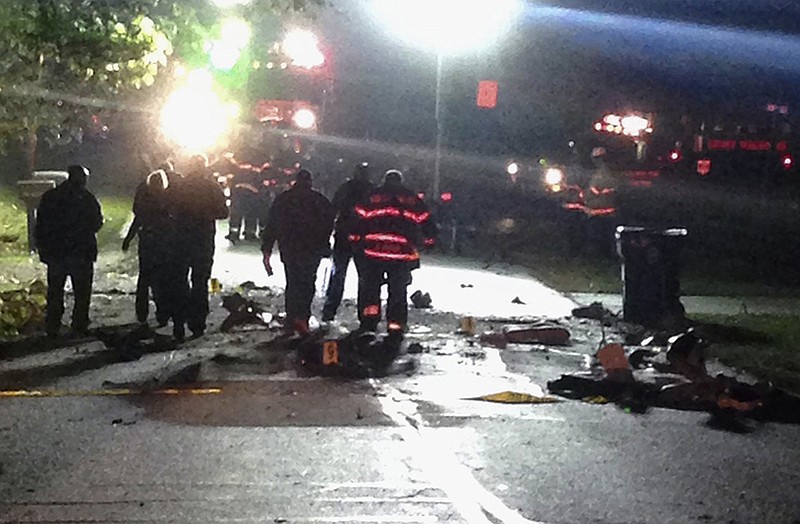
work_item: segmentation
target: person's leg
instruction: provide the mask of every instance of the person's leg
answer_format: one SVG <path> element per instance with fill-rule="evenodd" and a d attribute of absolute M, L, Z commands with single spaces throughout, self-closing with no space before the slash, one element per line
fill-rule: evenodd
<path fill-rule="evenodd" d="M 340 305 L 343 296 L 347 272 L 351 257 L 351 253 L 349 249 L 335 249 L 333 253 L 331 271 L 328 287 L 326 294 L 326 300 L 323 308 L 322 321 L 328 321 L 333 320 Z"/>
<path fill-rule="evenodd" d="M 407 287 L 411 279 L 411 271 L 409 265 L 404 263 L 392 263 L 388 270 L 388 291 L 387 314 L 387 330 L 390 332 L 394 331 L 402 333 L 406 329 L 408 318 L 408 310 Z"/>
<path fill-rule="evenodd" d="M 308 322 L 311 316 L 311 307 L 316 289 L 315 284 L 320 261 L 320 257 L 316 255 L 312 255 L 305 258 L 300 262 L 298 270 L 297 297 L 297 309 L 300 331 L 304 328 L 308 331 Z"/>
<path fill-rule="evenodd" d="M 358 296 L 358 317 L 360 321 L 362 330 L 367 331 L 375 331 L 381 319 L 381 313 L 380 292 L 383 281 L 384 270 L 380 263 L 366 259 L 363 259 L 358 262 L 359 281 Z"/>
<path fill-rule="evenodd" d="M 185 325 L 188 317 L 189 299 L 190 288 L 188 279 L 189 279 L 190 266 L 188 258 L 185 253 L 171 261 L 170 268 L 167 273 L 168 284 L 165 284 L 165 288 L 169 290 L 173 322 L 173 336 L 180 341 L 185 337 Z"/>
<path fill-rule="evenodd" d="M 146 323 L 149 313 L 149 300 L 150 288 L 152 284 L 152 269 L 146 257 L 142 255 L 140 245 L 139 268 L 139 272 L 137 282 L 135 302 L 135 307 L 137 320 L 141 323 Z"/>
<path fill-rule="evenodd" d="M 57 264 L 48 264 L 47 271 L 47 281 L 48 285 L 47 294 L 46 317 L 46 331 L 48 335 L 53 336 L 58 335 L 64 310 L 64 287 L 66 280 L 67 274 L 64 268 Z"/>
<path fill-rule="evenodd" d="M 240 239 L 240 234 L 243 218 L 243 213 L 242 209 L 241 196 L 235 188 L 232 194 L 229 221 L 229 232 L 226 238 L 232 241 L 236 241 Z"/>
<path fill-rule="evenodd" d="M 206 320 L 209 313 L 209 281 L 211 277 L 213 262 L 213 253 L 210 258 L 204 254 L 197 257 L 192 261 L 191 272 L 191 286 L 187 322 L 189 328 L 195 336 L 200 336 L 205 333 L 206 325 Z"/>
<path fill-rule="evenodd" d="M 92 262 L 81 263 L 70 269 L 70 277 L 72 282 L 75 303 L 72 318 L 72 328 L 75 332 L 84 333 L 88 330 L 89 324 L 89 314 L 93 280 L 93 272 L 94 266 Z"/>

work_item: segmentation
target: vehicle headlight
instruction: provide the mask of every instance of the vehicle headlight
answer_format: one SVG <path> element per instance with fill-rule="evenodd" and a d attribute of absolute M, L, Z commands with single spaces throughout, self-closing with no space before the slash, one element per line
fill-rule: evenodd
<path fill-rule="evenodd" d="M 545 172 L 545 183 L 549 186 L 554 186 L 562 184 L 564 180 L 564 174 L 562 170 L 558 168 L 548 168 Z"/>

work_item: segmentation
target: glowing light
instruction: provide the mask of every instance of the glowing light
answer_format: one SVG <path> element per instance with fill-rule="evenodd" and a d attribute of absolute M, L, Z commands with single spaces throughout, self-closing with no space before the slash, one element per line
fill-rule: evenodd
<path fill-rule="evenodd" d="M 225 104 L 213 91 L 211 82 L 207 71 L 195 71 L 189 74 L 186 85 L 173 92 L 166 101 L 161 111 L 160 120 L 162 131 L 165 136 L 190 152 L 204 152 L 218 144 L 230 130 L 235 113 L 239 112 L 238 107 L 234 112 L 232 104 Z"/>
<path fill-rule="evenodd" d="M 295 29 L 286 34 L 282 46 L 284 52 L 291 60 L 293 65 L 304 68 L 309 69 L 322 66 L 325 62 L 325 58 L 319 47 L 318 39 L 311 31 L 303 29 Z"/>
<path fill-rule="evenodd" d="M 452 193 L 450 192 L 445 192 L 440 195 L 440 197 L 442 202 L 448 202 L 452 201 L 453 197 Z"/>
<path fill-rule="evenodd" d="M 311 129 L 315 127 L 317 122 L 316 116 L 312 110 L 308 109 L 300 109 L 295 112 L 292 118 L 293 122 L 301 129 Z"/>
<path fill-rule="evenodd" d="M 223 21 L 220 31 L 220 40 L 225 43 L 236 47 L 242 49 L 247 46 L 252 35 L 252 30 L 249 24 L 243 20 L 238 18 L 230 18 Z"/>
<path fill-rule="evenodd" d="M 507 166 L 506 170 L 508 174 L 513 176 L 518 174 L 520 170 L 520 167 L 518 163 L 514 162 L 510 162 Z"/>
<path fill-rule="evenodd" d="M 564 174 L 562 170 L 557 168 L 548 168 L 545 172 L 545 181 L 547 185 L 552 186 L 558 186 L 563 182 L 564 178 Z"/>
<path fill-rule="evenodd" d="M 650 121 L 646 118 L 635 115 L 628 115 L 620 120 L 623 131 L 623 133 L 629 136 L 640 136 L 643 131 L 650 127 Z"/>
<path fill-rule="evenodd" d="M 793 161 L 793 157 L 790 155 L 785 155 L 782 159 L 782 165 L 785 170 L 790 170 L 793 166 L 794 162 Z"/>
<path fill-rule="evenodd" d="M 399 37 L 411 44 L 425 48 L 431 48 L 443 53 L 453 53 L 478 48 L 486 45 L 503 33 L 522 10 L 523 6 L 519 0 L 388 0 L 372 0 L 372 11 L 379 22 L 397 33 Z"/>
<path fill-rule="evenodd" d="M 235 46 L 220 41 L 214 43 L 210 52 L 210 58 L 212 66 L 219 70 L 226 71 L 232 69 L 238 61 L 241 55 L 241 50 Z"/>

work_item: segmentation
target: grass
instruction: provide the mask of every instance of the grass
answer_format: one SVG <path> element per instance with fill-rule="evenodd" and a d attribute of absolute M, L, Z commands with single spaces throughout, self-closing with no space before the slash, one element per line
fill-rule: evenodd
<path fill-rule="evenodd" d="M 44 278 L 44 270 L 36 256 L 31 257 L 27 252 L 27 223 L 25 206 L 18 198 L 15 189 L 5 186 L 0 186 L 0 292 L 19 288 L 21 283 L 25 283 L 37 278 Z M 101 201 L 105 222 L 98 235 L 98 243 L 100 251 L 120 250 L 123 229 L 130 219 L 131 199 L 118 197 L 101 197 Z"/>
<path fill-rule="evenodd" d="M 709 350 L 709 355 L 732 367 L 749 373 L 761 379 L 770 381 L 777 386 L 800 394 L 800 317 L 794 316 L 753 315 L 724 316 L 693 315 L 691 319 L 701 325 L 700 330 L 713 344 Z"/>

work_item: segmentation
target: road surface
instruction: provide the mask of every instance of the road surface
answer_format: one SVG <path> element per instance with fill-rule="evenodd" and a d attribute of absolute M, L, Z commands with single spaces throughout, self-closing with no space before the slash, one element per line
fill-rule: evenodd
<path fill-rule="evenodd" d="M 126 361 L 95 340 L 60 348 L 18 346 L 0 355 L 0 379 L 6 392 L 15 386 L 62 397 L 0 397 L 0 522 L 231 522 L 350 523 L 463 522 L 486 523 L 797 523 L 800 519 L 798 427 L 766 424 L 744 435 L 709 428 L 706 414 L 655 409 L 638 416 L 615 408 L 570 401 L 539 405 L 501 405 L 466 399 L 507 390 L 541 394 L 546 381 L 582 367 L 602 336 L 600 326 L 589 321 L 562 321 L 573 330 L 573 346 L 561 349 L 513 345 L 504 350 L 482 345 L 474 338 L 453 334 L 463 313 L 477 316 L 480 330 L 497 327 L 497 321 L 482 317 L 543 315 L 558 318 L 568 314 L 573 303 L 512 268 L 494 269 L 439 259 L 416 273 L 414 287 L 431 292 L 437 311 L 412 311 L 410 338 L 424 345 L 417 373 L 370 380 L 333 380 L 305 376 L 286 360 L 287 353 L 270 331 L 257 330 L 228 335 L 213 332 L 220 319 L 218 296 L 209 335 L 179 347 L 166 347 Z M 280 303 L 280 271 L 268 282 L 255 247 L 220 249 L 214 274 L 230 289 L 247 280 L 276 287 L 256 296 L 275 307 Z M 105 312 L 122 325 L 132 320 L 132 296 L 100 293 L 95 299 L 97 316 Z M 193 393 L 171 394 L 159 380 L 185 372 L 181 388 L 194 387 Z M 156 394 L 133 395 L 126 380 L 138 385 L 154 379 Z M 343 324 L 354 324 L 354 307 L 345 304 Z"/>

